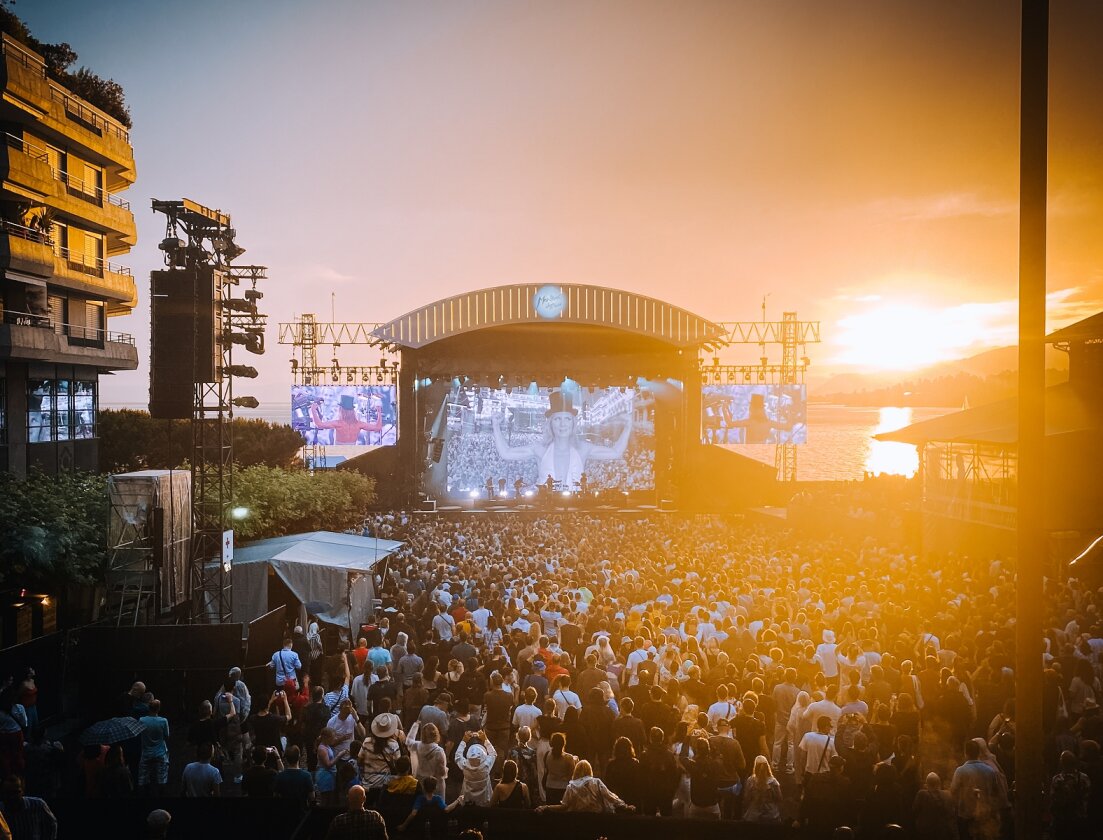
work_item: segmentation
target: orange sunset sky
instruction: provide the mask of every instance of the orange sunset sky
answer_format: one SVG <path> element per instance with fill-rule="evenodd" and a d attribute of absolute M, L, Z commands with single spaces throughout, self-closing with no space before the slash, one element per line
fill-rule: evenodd
<path fill-rule="evenodd" d="M 270 266 L 265 302 L 273 324 L 308 310 L 328 320 L 333 291 L 339 320 L 383 321 L 448 294 L 512 282 L 580 282 L 623 288 L 663 298 L 716 320 L 758 319 L 764 294 L 771 317 L 787 309 L 823 322 L 824 343 L 810 352 L 815 370 L 909 368 L 1014 342 L 1017 272 L 1018 4 L 999 1 L 734 2 L 725 1 L 467 2 L 103 2 L 21 0 L 16 9 L 42 41 L 70 41 L 84 63 L 124 85 L 131 105 L 139 180 L 128 196 L 139 220 L 140 245 L 127 257 L 142 290 L 138 311 L 111 326 L 140 335 L 142 368 L 104 381 L 102 403 L 146 399 L 149 270 L 159 268 L 164 219 L 149 212 L 149 199 L 188 197 L 231 212 L 248 261 Z M 1049 291 L 1051 326 L 1097 312 L 1103 299 L 1103 4 L 1062 0 L 1052 3 Z M 276 346 L 273 328 L 256 393 L 265 401 L 286 399 L 291 348 Z"/>

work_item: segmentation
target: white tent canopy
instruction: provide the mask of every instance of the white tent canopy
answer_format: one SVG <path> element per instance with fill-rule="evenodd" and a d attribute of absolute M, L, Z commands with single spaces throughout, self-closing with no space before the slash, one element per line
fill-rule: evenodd
<path fill-rule="evenodd" d="M 348 628 L 350 607 L 354 623 L 368 614 L 375 596 L 373 571 L 392 553 L 402 546 L 402 542 L 333 532 L 314 532 L 258 541 L 235 549 L 232 570 L 234 620 L 247 623 L 269 612 L 267 576 L 270 567 L 303 604 L 321 605 L 315 612 L 320 620 Z"/>

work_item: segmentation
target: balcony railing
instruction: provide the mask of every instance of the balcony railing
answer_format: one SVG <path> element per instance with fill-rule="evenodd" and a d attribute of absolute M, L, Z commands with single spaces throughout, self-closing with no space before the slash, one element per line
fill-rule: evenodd
<path fill-rule="evenodd" d="M 51 82 L 51 96 L 54 101 L 61 104 L 68 115 L 101 135 L 113 136 L 129 144 L 129 134 L 127 130 L 107 117 L 96 109 L 71 94 L 59 85 Z"/>
<path fill-rule="evenodd" d="M 17 136 L 6 132 L 4 135 L 7 145 L 11 147 L 19 150 L 24 154 L 38 161 L 48 163 L 48 154 L 45 149 L 32 144 Z"/>
<path fill-rule="evenodd" d="M 45 329 L 67 337 L 71 344 L 87 346 L 102 346 L 104 342 L 134 345 L 135 341 L 132 334 L 64 323 L 53 320 L 48 316 L 15 310 L 3 310 L 3 323 L 7 324 Z"/>
<path fill-rule="evenodd" d="M 9 38 L 2 38 L 2 54 L 15 61 L 43 78 L 48 80 L 51 88 L 51 98 L 55 101 L 61 103 L 67 113 L 98 133 L 117 137 L 125 142 L 129 143 L 129 133 L 122 125 L 72 94 L 59 84 L 49 79 L 46 64 L 41 58 Z"/>
<path fill-rule="evenodd" d="M 95 276 L 102 277 L 105 271 L 118 274 L 127 275 L 131 274 L 130 268 L 109 262 L 101 258 L 87 255 L 81 252 L 77 252 L 62 246 L 56 246 L 55 251 L 61 258 L 65 259 L 71 269 L 83 273 Z"/>
<path fill-rule="evenodd" d="M 98 186 L 93 185 L 62 170 L 51 167 L 52 177 L 66 185 L 70 193 L 84 200 L 100 205 L 111 204 L 130 211 L 130 203 Z M 49 159 L 47 151 L 13 134 L 5 133 L 4 137 L 7 145 L 38 161 L 48 163 Z"/>
<path fill-rule="evenodd" d="M 13 41 L 5 38 L 2 43 L 2 50 L 4 55 L 11 58 L 23 66 L 46 78 L 47 74 L 46 65 L 42 58 Z"/>
<path fill-rule="evenodd" d="M 6 220 L 0 220 L 0 230 L 8 235 L 51 246 L 55 245 L 48 233 Z"/>
<path fill-rule="evenodd" d="M 112 204 L 126 210 L 130 209 L 129 202 L 111 194 L 100 187 L 93 185 L 62 170 L 52 169 L 53 177 L 67 186 L 69 193 L 77 197 L 98 205 L 102 206 L 106 203 Z"/>

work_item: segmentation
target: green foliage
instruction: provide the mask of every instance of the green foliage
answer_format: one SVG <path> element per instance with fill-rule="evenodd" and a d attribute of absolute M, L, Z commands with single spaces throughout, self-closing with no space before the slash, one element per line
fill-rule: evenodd
<path fill-rule="evenodd" d="M 147 412 L 132 410 L 102 410 L 99 415 L 100 453 L 100 469 L 104 472 L 122 472 L 143 469 L 166 469 L 177 468 L 189 462 L 192 442 L 190 421 L 159 420 L 151 418 Z M 235 462 L 240 466 L 266 465 L 273 467 L 293 467 L 298 461 L 297 453 L 302 446 L 302 437 L 288 426 L 272 424 L 262 420 L 235 418 L 232 423 Z"/>
<path fill-rule="evenodd" d="M 108 559 L 106 544 L 109 503 L 105 476 L 88 473 L 67 473 L 51 476 L 36 472 L 25 479 L 18 479 L 7 473 L 0 473 L 0 577 L 0 584 L 53 591 L 65 583 L 102 580 Z"/>
<path fill-rule="evenodd" d="M 82 67 L 74 74 L 65 74 L 64 82 L 73 93 L 99 108 L 128 128 L 132 128 L 132 119 L 125 98 L 125 93 L 121 85 L 112 79 L 103 79 L 86 67 Z"/>
<path fill-rule="evenodd" d="M 304 470 L 293 470 L 257 465 L 240 470 L 235 474 L 233 505 L 249 509 L 248 517 L 234 523 L 235 533 L 244 541 L 320 530 L 340 531 L 361 525 L 369 506 L 375 501 L 375 480 L 354 471 L 334 470 L 309 473 Z"/>
<path fill-rule="evenodd" d="M 132 120 L 125 99 L 125 93 L 121 85 L 111 79 L 103 79 L 86 67 L 82 67 L 75 73 L 69 72 L 69 68 L 78 60 L 78 55 L 68 43 L 51 44 L 40 41 L 32 34 L 23 21 L 8 8 L 0 4 L 0 30 L 42 56 L 49 75 L 69 88 L 72 92 L 116 119 L 127 128 L 132 128 Z"/>

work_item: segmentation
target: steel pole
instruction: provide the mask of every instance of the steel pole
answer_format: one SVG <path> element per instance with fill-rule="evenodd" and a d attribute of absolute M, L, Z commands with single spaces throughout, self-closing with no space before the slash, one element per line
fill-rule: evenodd
<path fill-rule="evenodd" d="M 1016 750 L 1015 836 L 1021 840 L 1034 840 L 1042 835 L 1043 792 L 1045 783 L 1043 763 L 1042 650 L 1044 603 L 1042 596 L 1046 554 L 1043 513 L 1044 490 L 1046 251 L 1049 0 L 1022 0 L 1021 28 L 1019 298 L 1018 399 L 1018 486 L 1015 689 L 1016 709 Z"/>

